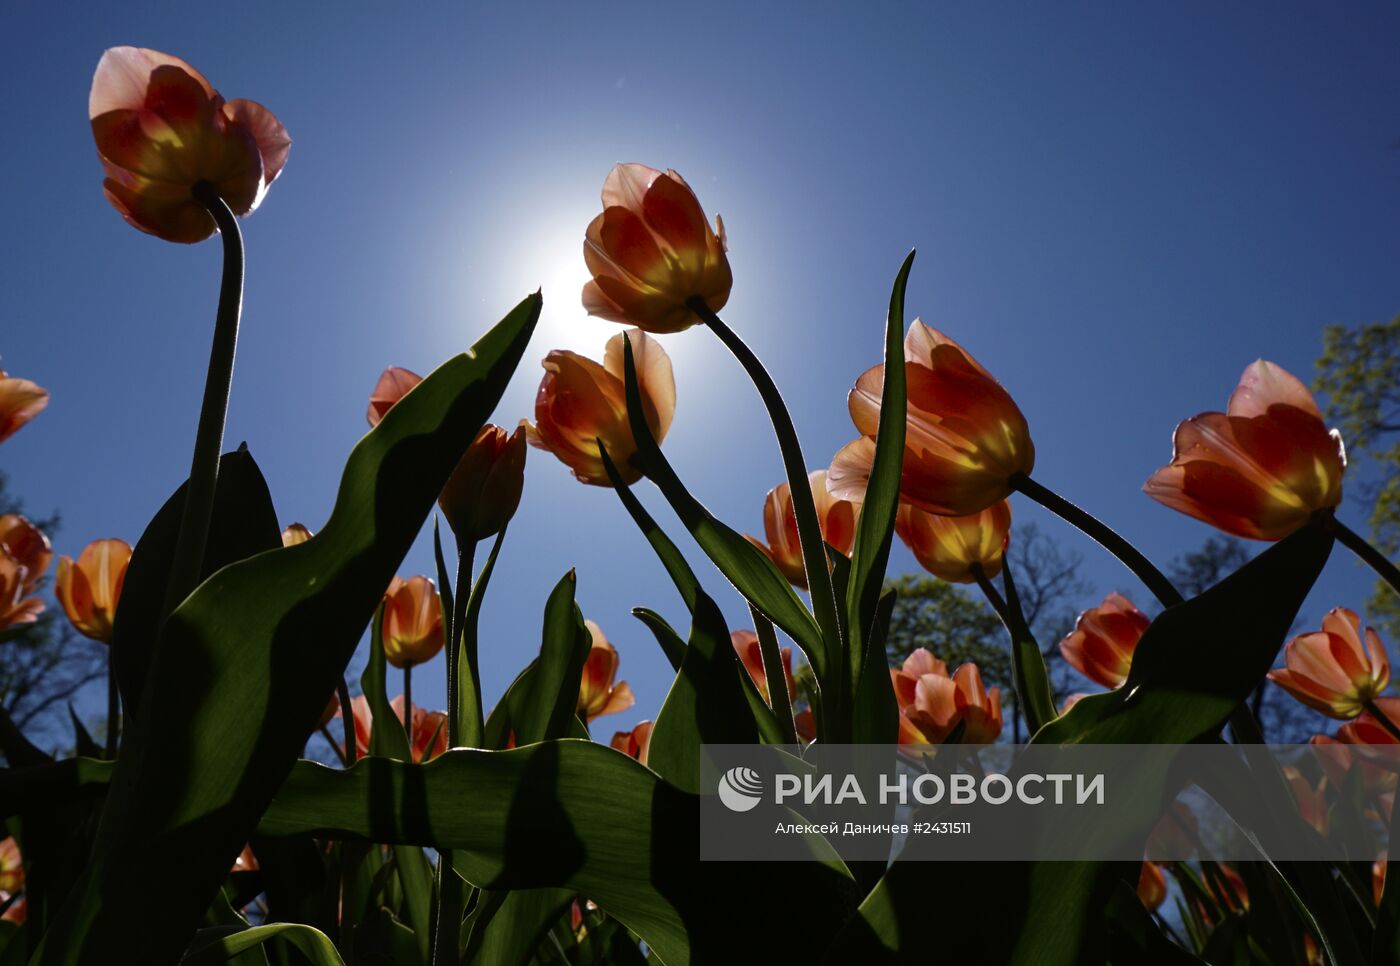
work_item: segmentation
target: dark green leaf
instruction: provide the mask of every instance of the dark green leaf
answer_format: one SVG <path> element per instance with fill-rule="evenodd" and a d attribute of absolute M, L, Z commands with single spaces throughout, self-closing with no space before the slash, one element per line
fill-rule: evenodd
<path fill-rule="evenodd" d="M 546 604 L 541 654 L 532 676 L 529 700 L 522 709 L 511 708 L 517 746 L 566 735 L 570 720 L 576 715 L 582 670 L 591 646 L 591 636 L 574 601 L 576 584 L 575 574 L 571 570 L 556 585 Z"/>
<path fill-rule="evenodd" d="M 632 615 L 636 617 L 651 631 L 673 669 L 679 671 L 684 658 L 686 644 L 664 618 L 650 609 L 639 607 L 632 609 Z"/>

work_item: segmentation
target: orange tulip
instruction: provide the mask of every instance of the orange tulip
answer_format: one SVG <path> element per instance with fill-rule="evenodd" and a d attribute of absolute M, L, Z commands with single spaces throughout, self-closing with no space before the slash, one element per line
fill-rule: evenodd
<path fill-rule="evenodd" d="M 663 172 L 640 164 L 618 164 L 609 174 L 602 189 L 603 212 L 588 225 L 583 253 L 592 278 L 583 288 L 583 305 L 590 314 L 659 334 L 681 331 L 701 321 L 686 302 L 698 297 L 715 313 L 726 304 L 732 284 L 722 220 L 717 218 L 717 232 L 712 230 L 694 193 L 675 170 Z"/>
<path fill-rule="evenodd" d="M 767 544 L 750 535 L 748 539 L 765 552 L 788 580 L 797 587 L 807 588 L 807 581 L 803 555 L 798 536 L 796 517 L 789 484 L 785 482 L 770 490 L 765 500 L 763 514 Z M 819 470 L 809 473 L 808 479 L 815 504 L 823 540 L 839 552 L 848 556 L 854 543 L 858 504 L 831 496 L 827 486 L 827 471 Z"/>
<path fill-rule="evenodd" d="M 647 763 L 651 733 L 654 722 L 647 720 L 639 723 L 630 731 L 619 731 L 615 733 L 610 742 L 610 746 L 639 761 L 644 765 Z"/>
<path fill-rule="evenodd" d="M 896 532 L 926 570 L 945 581 L 960 583 L 975 583 L 974 567 L 980 568 L 985 578 L 995 577 L 1002 569 L 1010 534 L 1011 516 L 1009 502 L 1002 500 L 977 513 L 964 516 L 938 516 L 909 504 L 900 504 L 896 519 Z"/>
<path fill-rule="evenodd" d="M 1010 495 L 1012 477 L 1030 473 L 1034 464 L 1034 449 L 1025 418 L 1005 389 L 957 343 L 916 319 L 905 340 L 907 390 L 907 433 L 901 485 L 901 500 L 933 514 L 963 517 L 983 510 Z M 883 388 L 883 364 L 862 373 L 848 399 L 851 417 L 862 437 L 843 448 L 833 460 L 828 481 L 833 495 L 859 501 L 866 487 L 873 462 Z"/>
<path fill-rule="evenodd" d="M 1297 636 L 1285 646 L 1285 668 L 1269 671 L 1268 677 L 1302 703 L 1336 719 L 1354 719 L 1365 710 L 1368 703 L 1384 691 L 1390 680 L 1389 661 L 1384 647 L 1375 629 L 1366 628 L 1363 639 L 1359 616 L 1347 608 L 1333 608 L 1322 620 L 1322 630 Z"/>
<path fill-rule="evenodd" d="M 1060 644 L 1060 650 L 1067 662 L 1081 673 L 1103 686 L 1111 689 L 1121 686 L 1127 678 L 1136 647 L 1151 620 L 1122 595 L 1115 592 L 1107 595 L 1101 604 L 1080 614 L 1075 629 Z"/>
<path fill-rule="evenodd" d="M 592 645 L 583 669 L 577 711 L 588 723 L 600 716 L 624 711 L 635 703 L 635 697 L 626 681 L 614 683 L 619 663 L 618 654 L 595 622 L 588 619 L 585 623 L 592 636 Z"/>
<path fill-rule="evenodd" d="M 917 648 L 905 661 L 900 669 L 891 669 L 892 681 L 901 716 L 899 744 L 938 744 L 946 740 L 959 725 L 963 726 L 961 742 L 965 744 L 992 743 L 1000 734 L 1003 722 L 999 688 L 985 689 L 980 673 L 975 664 L 965 663 L 950 677 L 945 664 L 923 648 Z"/>
<path fill-rule="evenodd" d="M 1175 430 L 1173 461 L 1153 474 L 1143 488 L 1153 499 L 1231 534 L 1251 539 L 1278 540 L 1305 524 L 1315 512 L 1340 505 L 1345 454 L 1339 433 L 1327 430 L 1313 396 L 1299 379 L 1273 364 L 1260 359 L 1246 369 L 1224 412 L 1207 412 L 1180 423 Z"/>
<path fill-rule="evenodd" d="M 252 849 L 251 845 L 246 845 L 235 860 L 231 869 L 231 873 L 248 872 L 259 871 L 260 865 Z"/>
<path fill-rule="evenodd" d="M 1149 912 L 1154 911 L 1160 907 L 1167 897 L 1168 887 L 1162 867 L 1158 863 L 1150 861 L 1143 861 L 1137 888 L 1137 894 L 1140 900 Z"/>
<path fill-rule="evenodd" d="M 413 737 L 410 747 L 412 762 L 427 761 L 447 750 L 446 713 L 427 710 L 415 705 L 410 716 Z M 358 758 L 368 755 L 371 747 L 374 722 L 368 699 L 363 695 L 356 695 L 351 703 Z M 402 729 L 404 697 L 399 694 L 390 703 L 393 714 L 390 726 Z M 334 717 L 342 717 L 338 707 Z"/>
<path fill-rule="evenodd" d="M 86 637 L 106 643 L 111 641 L 113 621 L 132 549 L 126 542 L 119 539 L 102 539 L 90 543 L 81 553 L 76 562 L 68 556 L 61 557 L 58 565 L 55 594 L 73 626 Z"/>
<path fill-rule="evenodd" d="M 351 699 L 351 710 L 356 748 L 356 758 L 362 757 L 368 754 L 372 735 L 372 728 L 373 718 L 367 697 L 362 694 Z M 338 702 L 333 718 L 343 718 L 343 709 L 339 707 Z"/>
<path fill-rule="evenodd" d="M 768 686 L 762 659 L 760 642 L 756 633 L 748 630 L 731 631 L 731 641 L 741 661 L 765 702 L 770 700 Z M 792 657 L 792 648 L 783 646 L 779 651 L 790 702 L 796 698 L 797 688 L 791 671 Z"/>
<path fill-rule="evenodd" d="M 439 505 L 458 540 L 464 543 L 488 539 L 504 529 L 516 511 L 523 491 L 526 448 L 524 427 L 519 427 L 512 433 L 488 423 L 478 434 L 459 462 L 440 495 Z"/>
<path fill-rule="evenodd" d="M 24 872 L 21 854 L 18 844 L 13 837 L 8 837 L 0 841 L 0 891 L 12 894 L 20 891 L 24 885 Z"/>
<path fill-rule="evenodd" d="M 22 516 L 12 513 L 0 515 L 0 629 L 35 621 L 45 608 L 44 602 L 34 595 L 51 559 L 51 549 L 47 537 Z"/>
<path fill-rule="evenodd" d="M 810 708 L 804 708 L 794 714 L 794 724 L 797 735 L 804 742 L 810 742 L 816 740 L 817 732 L 814 714 Z"/>
<path fill-rule="evenodd" d="M 288 547 L 298 545 L 311 539 L 313 534 L 307 527 L 300 523 L 292 523 L 281 532 L 283 547 Z"/>
<path fill-rule="evenodd" d="M 4 370 L 0 370 L 0 443 L 7 439 L 31 420 L 49 404 L 49 392 L 30 380 L 9 376 Z"/>
<path fill-rule="evenodd" d="M 1394 789 L 1397 783 L 1396 773 L 1389 769 L 1378 767 L 1370 761 L 1356 760 L 1346 742 L 1326 735 L 1315 735 L 1309 739 L 1309 743 L 1314 749 L 1314 754 L 1328 783 L 1335 788 L 1344 788 L 1353 769 L 1359 769 L 1363 788 L 1367 794 L 1374 794 Z M 1383 730 L 1383 726 L 1371 719 L 1370 723 Z M 1389 756 L 1393 765 L 1395 756 Z M 1389 703 L 1394 699 L 1381 699 Z"/>
<path fill-rule="evenodd" d="M 1373 897 L 1376 907 L 1380 906 L 1383 894 L 1388 864 L 1388 856 L 1382 855 L 1373 861 L 1372 870 Z"/>
<path fill-rule="evenodd" d="M 571 469 L 580 482 L 610 487 L 596 440 L 601 439 L 625 483 L 640 480 L 641 470 L 631 464 L 637 448 L 630 429 L 625 398 L 623 333 L 608 339 L 603 365 L 572 352 L 561 350 L 549 352 L 542 364 L 546 372 L 536 396 L 535 423 L 525 425 L 530 444 L 551 452 Z M 646 422 L 658 444 L 663 440 L 671 424 L 677 399 L 671 361 L 659 343 L 638 330 L 629 331 Z"/>
<path fill-rule="evenodd" d="M 89 100 L 89 116 L 105 175 L 104 189 L 109 202 L 133 227 L 173 242 L 198 243 L 216 232 L 215 222 L 193 191 L 200 182 L 210 184 L 235 215 L 245 215 L 256 208 L 285 163 L 291 143 L 284 127 L 271 112 L 256 102 L 239 99 L 226 102 L 200 72 L 178 57 L 143 48 L 117 47 L 105 51 L 94 74 Z"/>
<path fill-rule="evenodd" d="M 379 378 L 370 396 L 367 413 L 367 420 L 371 427 L 376 426 L 387 412 L 405 395 L 422 381 L 422 377 L 407 369 L 392 366 L 385 369 Z"/>
<path fill-rule="evenodd" d="M 1329 812 L 1325 789 L 1325 779 L 1315 787 L 1297 768 L 1285 765 L 1281 770 L 1293 796 L 1301 817 L 1324 838 L 1328 835 L 1329 821 Z"/>
<path fill-rule="evenodd" d="M 1338 729 L 1336 736 L 1339 741 L 1356 747 L 1357 754 L 1367 758 L 1365 745 L 1397 745 L 1400 741 L 1369 709 Z M 1388 721 L 1400 726 L 1400 698 L 1390 697 L 1375 698 L 1373 704 Z M 1394 768 L 1396 757 L 1391 748 L 1373 756 L 1382 767 Z"/>
<path fill-rule="evenodd" d="M 440 600 L 433 581 L 425 576 L 416 576 L 406 580 L 395 576 L 384 599 L 382 638 L 386 660 L 398 669 L 423 664 L 437 655 L 444 645 L 444 633 Z"/>

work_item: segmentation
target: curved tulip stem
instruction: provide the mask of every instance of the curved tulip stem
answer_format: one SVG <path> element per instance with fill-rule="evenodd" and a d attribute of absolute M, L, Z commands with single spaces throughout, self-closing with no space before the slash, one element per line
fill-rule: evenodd
<path fill-rule="evenodd" d="M 321 725 L 319 729 L 322 736 L 338 759 L 342 766 L 347 766 L 348 762 L 345 754 L 337 744 L 327 725 Z"/>
<path fill-rule="evenodd" d="M 166 598 L 165 613 L 171 612 L 199 584 L 213 507 L 236 350 L 244 282 L 244 252 L 241 234 L 234 215 L 211 184 L 202 181 L 194 187 L 194 196 L 207 208 L 217 224 L 223 245 L 223 270 L 213 342 L 180 528 Z"/>
<path fill-rule="evenodd" d="M 1400 741 L 1400 726 L 1387 715 L 1374 700 L 1370 700 L 1365 703 L 1365 710 L 1370 714 L 1396 739 Z"/>
<path fill-rule="evenodd" d="M 1116 557 L 1136 575 L 1165 608 L 1182 603 L 1184 598 L 1164 574 L 1130 543 L 1098 519 L 1024 474 L 1018 474 L 1009 481 L 1013 489 L 1030 498 L 1088 535 Z"/>
<path fill-rule="evenodd" d="M 114 653 L 109 644 L 108 649 L 108 710 L 105 752 L 107 760 L 116 759 L 121 728 L 120 711 L 120 692 L 114 664 Z"/>
<path fill-rule="evenodd" d="M 341 707 L 344 741 L 344 758 L 347 766 L 355 764 L 358 750 L 353 711 L 346 679 L 342 676 L 337 685 L 337 697 Z"/>
<path fill-rule="evenodd" d="M 717 336 L 743 366 L 762 398 L 775 430 L 790 489 L 797 529 L 815 617 L 831 648 L 841 644 L 836 599 L 819 520 L 808 480 L 808 472 L 791 416 L 775 383 L 756 355 L 708 306 L 703 299 L 694 296 L 686 304 Z"/>
<path fill-rule="evenodd" d="M 1334 519 L 1338 540 L 1354 553 L 1398 593 L 1400 593 L 1400 568 L 1365 539 L 1340 521 Z"/>

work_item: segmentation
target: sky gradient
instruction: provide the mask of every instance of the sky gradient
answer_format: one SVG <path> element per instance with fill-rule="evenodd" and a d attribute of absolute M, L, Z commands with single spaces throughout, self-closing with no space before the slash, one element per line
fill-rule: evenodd
<path fill-rule="evenodd" d="M 13 43 L 0 69 L 13 119 L 0 165 L 8 215 L 0 223 L 3 366 L 52 390 L 51 407 L 0 450 L 0 465 L 33 512 L 62 511 L 57 551 L 73 554 L 98 536 L 136 537 L 188 468 L 218 289 L 218 242 L 178 247 L 131 230 L 105 202 L 85 107 L 91 75 L 103 48 L 127 43 L 178 53 L 203 71 L 225 96 L 258 99 L 280 116 L 295 142 L 284 174 L 243 228 L 248 252 L 247 298 L 225 448 L 246 440 L 270 483 L 281 519 L 318 528 L 328 514 L 344 459 L 363 431 L 367 395 L 386 364 L 426 371 L 467 346 L 525 294 L 543 286 L 544 319 L 494 419 L 508 426 L 531 414 L 545 352 L 566 347 L 597 357 L 617 326 L 584 316 L 581 240 L 610 166 L 632 160 L 680 170 L 728 228 L 735 287 L 724 316 L 766 362 L 787 397 L 813 469 L 854 436 L 844 399 L 857 374 L 878 360 L 888 287 L 906 250 L 918 248 L 908 309 L 961 342 L 1010 389 L 1032 424 L 1039 479 L 1102 517 L 1161 563 L 1198 546 L 1212 531 L 1147 500 L 1140 485 L 1168 457 L 1177 420 L 1224 404 L 1243 367 L 1261 355 L 1310 380 L 1324 324 L 1385 320 L 1400 310 L 1399 8 L 1374 4 L 1336 12 L 1305 4 L 1147 9 L 1134 5 L 793 5 L 538 5 L 527 11 L 434 2 L 415 6 L 296 4 L 134 4 L 123 10 L 23 4 L 6 14 Z M 612 493 L 577 483 L 548 453 L 530 451 L 525 494 L 483 613 L 482 664 L 488 705 L 538 649 L 543 600 L 565 570 L 578 568 L 580 604 L 617 645 L 638 706 L 596 726 L 600 738 L 658 711 L 670 669 L 630 608 L 649 605 L 684 627 L 682 604 Z M 782 478 L 778 455 L 756 392 L 707 331 L 663 337 L 675 365 L 679 401 L 666 452 L 692 491 L 735 529 L 760 532 L 763 495 Z M 1147 603 L 1128 573 L 1086 540 L 1017 498 L 1013 513 L 1081 552 L 1098 594 L 1120 588 Z M 1301 618 L 1312 627 L 1330 606 L 1362 607 L 1372 578 L 1339 548 Z M 741 602 L 689 541 L 679 540 L 736 627 L 748 626 Z M 415 697 L 441 707 L 441 659 L 415 676 Z M 682 531 L 652 486 L 638 491 L 674 538 Z M 427 531 L 400 572 L 433 573 Z M 891 572 L 914 571 L 913 556 L 897 547 Z M 1360 528 L 1365 511 L 1348 504 L 1342 514 Z"/>

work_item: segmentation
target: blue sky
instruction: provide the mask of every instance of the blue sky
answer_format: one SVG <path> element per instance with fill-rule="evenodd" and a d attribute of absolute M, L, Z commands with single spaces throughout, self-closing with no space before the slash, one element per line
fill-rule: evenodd
<path fill-rule="evenodd" d="M 125 43 L 175 52 L 198 66 L 226 96 L 259 99 L 281 117 L 295 141 L 286 171 L 244 229 L 249 255 L 247 293 L 227 445 L 246 439 L 272 485 L 280 517 L 318 527 L 328 513 L 343 460 L 363 431 L 366 396 L 386 364 L 426 371 L 464 347 L 527 292 L 544 286 L 544 321 L 495 418 L 508 426 L 529 415 L 544 353 L 564 346 L 597 356 L 616 327 L 584 316 L 581 238 L 610 165 L 633 160 L 680 170 L 728 227 L 736 286 L 724 316 L 760 353 L 785 391 L 814 469 L 853 436 L 844 397 L 857 374 L 877 360 L 888 285 L 906 249 L 919 248 L 908 306 L 962 342 L 1008 386 L 1031 421 L 1041 481 L 1093 510 L 1161 562 L 1200 544 L 1211 531 L 1148 501 L 1139 486 L 1167 458 L 1176 421 L 1223 404 L 1245 364 L 1262 355 L 1309 379 L 1324 324 L 1385 320 L 1400 310 L 1399 11 L 1396 7 L 1055 5 L 511 5 L 153 4 L 84 8 L 26 4 L 7 12 L 10 45 L 0 70 L 12 118 L 0 174 L 8 192 L 0 226 L 3 366 L 52 390 L 51 408 L 0 450 L 0 465 L 33 510 L 61 509 L 60 553 L 109 534 L 132 540 L 187 470 L 218 288 L 218 242 L 184 248 L 135 233 L 106 204 L 85 111 L 91 73 L 104 48 Z M 525 495 L 483 617 L 483 666 L 489 702 L 537 649 L 542 602 L 559 575 L 577 566 L 581 606 L 617 644 L 639 705 L 596 729 L 602 736 L 657 712 L 670 679 L 666 663 L 629 608 L 650 605 L 683 624 L 681 604 L 611 492 L 578 484 L 549 454 L 531 451 Z M 766 417 L 741 371 L 704 330 L 664 338 L 675 364 L 680 402 L 666 451 L 693 491 L 735 528 L 760 532 L 762 497 L 782 476 Z M 1371 578 L 1339 549 L 1303 618 L 1312 626 L 1331 605 L 1361 606 Z M 1082 552 L 1096 589 L 1137 589 L 1115 563 L 1061 524 L 1041 528 Z M 701 577 L 740 627 L 745 610 L 708 568 Z M 440 705 L 440 661 L 415 679 L 415 696 Z M 433 571 L 426 538 L 404 564 L 404 574 Z M 656 492 L 644 484 L 643 497 L 674 535 L 680 530 Z M 1042 518 L 1018 497 L 1017 520 Z M 900 547 L 894 571 L 916 567 Z"/>

